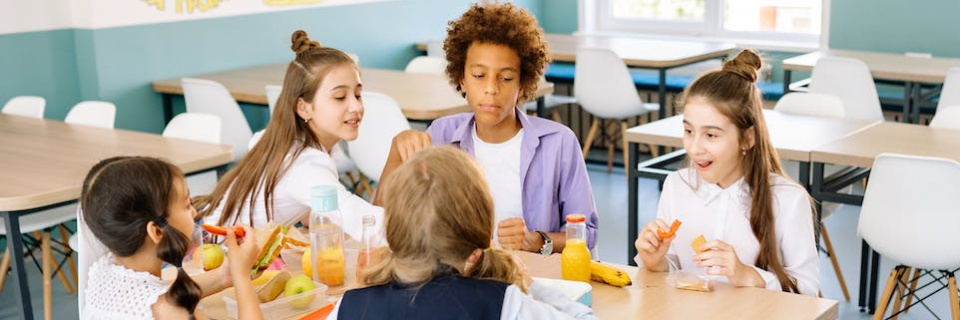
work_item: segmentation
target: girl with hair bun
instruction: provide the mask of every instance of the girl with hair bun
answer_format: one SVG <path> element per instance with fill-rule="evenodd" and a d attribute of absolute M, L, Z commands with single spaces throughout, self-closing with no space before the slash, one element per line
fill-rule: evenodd
<path fill-rule="evenodd" d="M 250 279 L 249 270 L 259 249 L 252 238 L 236 238 L 231 232 L 227 237 L 227 262 L 217 269 L 197 277 L 196 281 L 186 274 L 181 265 L 191 246 L 191 237 L 194 233 L 196 211 L 192 205 L 183 175 L 176 167 L 159 159 L 143 157 L 114 157 L 100 162 L 91 169 L 84 181 L 80 201 L 84 225 L 110 252 L 97 259 L 89 269 L 85 305 L 81 306 L 81 319 L 207 319 L 196 307 L 201 297 L 233 285 L 236 289 L 241 319 L 263 319 Z M 178 269 L 176 280 L 171 284 L 159 279 L 164 261 Z M 253 232 L 250 227 L 243 225 L 247 233 Z"/>
<path fill-rule="evenodd" d="M 317 185 L 337 186 L 339 208 L 343 215 L 343 228 L 347 235 L 359 240 L 362 232 L 362 216 L 373 215 L 380 225 L 382 218 L 383 210 L 353 194 L 341 185 L 336 167 L 337 158 L 345 157 L 338 141 L 355 139 L 365 111 L 361 94 L 363 86 L 357 64 L 345 53 L 335 48 L 325 47 L 313 40 L 301 29 L 291 34 L 291 49 L 296 56 L 288 65 L 278 101 L 262 137 L 237 164 L 222 177 L 210 195 L 197 198 L 197 208 L 206 223 L 220 225 L 247 223 L 255 227 L 265 226 L 268 220 L 287 227 L 302 221 L 306 226 L 310 210 L 311 188 Z"/>
<path fill-rule="evenodd" d="M 683 140 L 689 166 L 668 175 L 661 194 L 657 219 L 644 227 L 635 243 L 639 254 L 634 259 L 649 270 L 662 271 L 678 268 L 690 272 L 724 276 L 732 285 L 757 287 L 816 296 L 819 290 L 819 260 L 814 238 L 814 216 L 809 195 L 805 189 L 784 174 L 779 157 L 771 142 L 763 115 L 760 91 L 755 84 L 762 60 L 754 51 L 744 50 L 723 65 L 723 69 L 702 74 L 685 90 L 683 98 Z M 674 219 L 681 221 L 682 225 L 675 234 L 661 238 L 657 231 L 666 232 Z M 708 241 L 696 247 L 692 245 L 700 235 Z"/>

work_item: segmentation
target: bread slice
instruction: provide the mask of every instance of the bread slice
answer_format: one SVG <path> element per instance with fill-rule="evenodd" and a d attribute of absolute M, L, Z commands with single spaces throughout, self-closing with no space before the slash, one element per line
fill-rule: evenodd
<path fill-rule="evenodd" d="M 282 244 L 283 238 L 280 226 L 269 223 L 268 225 L 262 228 L 258 228 L 254 230 L 254 235 L 257 243 L 260 247 L 253 266 L 252 267 L 252 273 L 255 273 L 260 270 L 267 268 L 279 255 L 282 248 Z"/>
<path fill-rule="evenodd" d="M 284 237 L 284 248 L 292 248 L 293 246 L 302 247 L 309 247 L 310 244 L 306 237 L 298 229 L 294 227 L 290 227 L 288 231 Z"/>

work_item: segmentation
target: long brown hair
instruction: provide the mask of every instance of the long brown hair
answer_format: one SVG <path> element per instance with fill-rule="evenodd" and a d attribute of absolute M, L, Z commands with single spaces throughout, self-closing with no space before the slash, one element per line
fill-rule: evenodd
<path fill-rule="evenodd" d="M 335 67 L 345 65 L 356 66 L 355 62 L 346 54 L 338 49 L 321 46 L 319 42 L 310 39 L 305 31 L 297 30 L 291 36 L 291 48 L 296 54 L 296 58 L 288 64 L 281 92 L 271 118 L 261 139 L 237 164 L 222 177 L 211 194 L 207 196 L 197 197 L 195 202 L 201 217 L 209 216 L 226 196 L 226 200 L 218 224 L 223 225 L 236 221 L 239 214 L 253 205 L 257 200 L 264 201 L 268 221 L 273 219 L 273 191 L 293 161 L 308 147 L 322 149 L 321 145 L 305 121 L 296 114 L 297 100 L 313 101 L 316 92 L 325 76 Z M 253 211 L 249 210 L 249 222 L 253 223 Z M 296 146 L 289 158 L 286 155 Z M 259 185 L 263 184 L 262 195 Z"/>
<path fill-rule="evenodd" d="M 83 217 L 91 231 L 113 254 L 119 257 L 127 257 L 133 255 L 143 246 L 147 236 L 147 225 L 152 221 L 166 221 L 172 202 L 181 196 L 175 193 L 174 184 L 178 182 L 182 183 L 184 176 L 178 168 L 169 163 L 159 159 L 144 157 L 114 157 L 102 161 L 91 168 L 83 183 L 80 204 Z M 157 257 L 166 262 L 178 267 L 178 276 L 169 289 L 168 300 L 186 309 L 192 316 L 200 298 L 201 288 L 180 267 L 190 245 L 190 238 L 166 222 L 160 224 L 164 234 L 157 246 Z"/>
<path fill-rule="evenodd" d="M 477 249 L 483 249 L 482 255 L 474 268 L 467 270 L 465 276 L 477 278 L 497 280 L 517 285 L 525 292 L 522 273 L 510 254 L 490 247 L 494 225 L 494 215 L 492 198 L 478 166 L 467 153 L 452 147 L 439 147 L 420 151 L 394 171 L 391 178 L 384 185 L 385 232 L 389 248 L 383 248 L 375 254 L 378 263 L 361 274 L 361 281 L 367 285 L 378 285 L 393 282 L 424 283 L 443 270 L 461 269 L 468 257 Z"/>
<path fill-rule="evenodd" d="M 741 147 L 746 152 L 741 163 L 741 168 L 751 193 L 750 222 L 752 230 L 760 245 L 759 253 L 755 263 L 756 267 L 774 272 L 784 292 L 799 292 L 796 282 L 786 272 L 783 266 L 776 238 L 773 205 L 774 200 L 771 182 L 771 173 L 790 179 L 784 174 L 778 154 L 771 142 L 763 115 L 761 92 L 755 84 L 758 78 L 757 73 L 762 65 L 762 60 L 757 54 L 748 49 L 740 52 L 734 59 L 726 61 L 721 70 L 713 71 L 700 76 L 685 90 L 683 101 L 684 105 L 693 99 L 702 99 L 712 105 L 738 128 Z M 755 138 L 754 146 L 750 147 L 745 137 L 752 133 Z"/>

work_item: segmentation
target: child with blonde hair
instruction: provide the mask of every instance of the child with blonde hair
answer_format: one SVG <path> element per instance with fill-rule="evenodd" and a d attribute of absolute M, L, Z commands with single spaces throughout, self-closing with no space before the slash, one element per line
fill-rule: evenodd
<path fill-rule="evenodd" d="M 368 287 L 347 291 L 337 304 L 329 319 L 595 319 L 590 309 L 531 280 L 518 260 L 508 252 L 490 247 L 494 224 L 493 204 L 488 188 L 477 165 L 468 154 L 450 147 L 440 147 L 418 152 L 395 171 L 391 180 L 383 185 L 386 236 L 389 247 L 376 252 L 376 264 L 363 272 L 360 280 Z"/>

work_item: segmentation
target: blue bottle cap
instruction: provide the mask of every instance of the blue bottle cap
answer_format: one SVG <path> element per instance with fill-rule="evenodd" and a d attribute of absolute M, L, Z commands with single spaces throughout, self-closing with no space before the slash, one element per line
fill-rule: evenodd
<path fill-rule="evenodd" d="M 337 210 L 338 208 L 337 189 L 335 186 L 325 185 L 319 185 L 311 188 L 311 207 L 313 211 L 317 211 L 319 212 Z"/>

